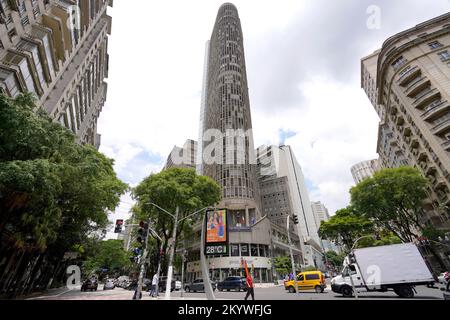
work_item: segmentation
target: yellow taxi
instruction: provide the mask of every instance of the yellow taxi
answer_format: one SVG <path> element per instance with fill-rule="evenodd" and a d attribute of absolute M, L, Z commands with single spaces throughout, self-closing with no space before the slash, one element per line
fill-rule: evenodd
<path fill-rule="evenodd" d="M 314 290 L 318 293 L 323 293 L 326 287 L 325 276 L 319 271 L 310 271 L 308 272 L 303 272 L 298 274 L 297 277 L 298 290 Z M 285 289 L 292 293 L 296 293 L 296 285 L 294 280 L 284 282 Z"/>

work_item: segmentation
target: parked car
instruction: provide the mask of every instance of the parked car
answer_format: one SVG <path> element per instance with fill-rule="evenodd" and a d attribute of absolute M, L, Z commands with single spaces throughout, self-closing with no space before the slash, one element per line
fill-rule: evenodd
<path fill-rule="evenodd" d="M 115 289 L 116 286 L 115 283 L 114 279 L 106 279 L 103 289 L 104 290 L 111 290 Z"/>
<path fill-rule="evenodd" d="M 197 279 L 192 282 L 187 284 L 184 289 L 187 292 L 204 292 L 205 290 L 203 279 Z M 215 292 L 216 289 L 216 284 L 215 282 L 211 282 L 212 287 Z"/>
<path fill-rule="evenodd" d="M 217 284 L 217 289 L 220 291 L 224 291 L 224 290 L 228 291 L 232 290 L 239 291 L 247 291 L 246 278 L 238 276 L 230 276 L 232 277 L 228 277 L 222 281 Z"/>
<path fill-rule="evenodd" d="M 91 278 L 86 279 L 83 283 L 81 287 L 81 291 L 86 291 L 88 290 L 93 291 L 97 291 L 98 287 L 98 282 L 97 277 L 93 276 L 89 277 Z"/>
<path fill-rule="evenodd" d="M 121 288 L 125 288 L 129 285 L 131 281 L 129 276 L 121 276 L 116 279 L 116 286 Z"/>
<path fill-rule="evenodd" d="M 296 293 L 296 283 L 299 291 L 304 290 L 315 290 L 316 293 L 323 293 L 326 287 L 325 276 L 319 271 L 311 271 L 309 272 L 302 272 L 297 275 L 297 281 L 291 280 L 285 282 L 285 289 L 292 293 Z"/>
<path fill-rule="evenodd" d="M 160 292 L 165 292 L 166 288 L 167 276 L 164 276 L 160 278 L 158 286 L 160 288 L 158 288 Z M 176 281 L 178 280 L 172 279 L 171 284 L 171 292 L 173 292 L 176 288 Z M 181 281 L 179 284 L 179 288 L 181 288 Z"/>

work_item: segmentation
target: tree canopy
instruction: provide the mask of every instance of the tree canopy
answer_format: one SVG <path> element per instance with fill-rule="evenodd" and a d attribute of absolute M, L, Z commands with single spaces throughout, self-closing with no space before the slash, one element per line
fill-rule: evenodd
<path fill-rule="evenodd" d="M 129 254 L 123 249 L 123 240 L 108 240 L 106 241 L 102 241 L 97 244 L 97 246 L 91 248 L 91 251 L 86 259 L 83 264 L 85 275 L 88 275 L 93 272 L 97 272 L 101 269 L 106 269 L 109 274 L 116 273 L 121 274 L 129 270 L 131 266 L 131 262 L 129 258 Z"/>
<path fill-rule="evenodd" d="M 107 211 L 115 209 L 120 200 L 120 196 L 128 187 L 118 179 L 113 169 L 113 160 L 107 158 L 91 146 L 78 144 L 73 133 L 59 124 L 51 120 L 44 111 L 37 109 L 32 95 L 22 95 L 14 100 L 0 94 L 0 236 L 7 229 L 14 246 L 20 248 L 26 246 L 44 251 L 50 246 L 59 253 L 69 250 L 83 239 L 88 233 L 104 227 L 109 223 Z"/>
<path fill-rule="evenodd" d="M 330 240 L 343 245 L 347 248 L 348 252 L 352 247 L 354 242 L 359 237 L 373 232 L 373 223 L 366 218 L 356 214 L 353 207 L 348 207 L 337 211 L 335 215 L 331 217 L 329 221 L 322 222 L 319 232 L 320 237 Z"/>
<path fill-rule="evenodd" d="M 221 197 L 221 188 L 215 181 L 208 177 L 197 175 L 194 169 L 176 168 L 172 168 L 156 174 L 152 174 L 141 182 L 138 186 L 133 189 L 133 196 L 137 201 L 137 205 L 133 208 L 135 221 L 151 219 L 154 229 L 163 238 L 163 248 L 164 252 L 167 250 L 169 241 L 172 236 L 174 225 L 173 218 L 149 203 L 153 203 L 174 214 L 177 207 L 179 208 L 179 219 L 182 219 L 192 213 L 205 207 L 212 206 L 218 203 Z M 177 232 L 177 239 L 180 240 L 180 235 L 188 236 L 192 231 L 193 222 L 197 221 L 200 214 L 196 217 L 183 220 L 178 227 Z M 157 241 L 158 248 L 161 245 L 158 239 Z"/>
<path fill-rule="evenodd" d="M 423 202 L 427 195 L 426 191 L 428 180 L 422 176 L 419 170 L 411 167 L 401 167 L 392 169 L 385 169 L 378 172 L 371 178 L 366 179 L 351 189 L 351 203 L 355 210 L 360 216 L 372 220 L 377 227 L 391 232 L 405 242 L 410 242 L 414 240 L 425 227 L 421 221 L 423 214 Z"/>

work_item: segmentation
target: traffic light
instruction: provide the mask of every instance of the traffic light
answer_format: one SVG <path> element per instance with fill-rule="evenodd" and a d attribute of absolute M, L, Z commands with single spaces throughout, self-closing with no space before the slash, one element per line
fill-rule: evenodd
<path fill-rule="evenodd" d="M 143 221 L 142 220 L 139 224 L 138 235 L 136 240 L 142 245 L 144 245 L 145 240 L 147 236 L 149 225 Z"/>
<path fill-rule="evenodd" d="M 348 256 L 349 258 L 349 262 L 352 264 L 356 263 L 356 258 L 353 252 L 351 252 L 351 254 L 350 252 Z"/>
<path fill-rule="evenodd" d="M 123 226 L 124 220 L 116 220 L 116 223 L 114 233 L 120 233 L 122 232 L 122 228 Z"/>
<path fill-rule="evenodd" d="M 299 224 L 298 216 L 294 214 L 293 217 L 294 224 L 297 225 Z"/>

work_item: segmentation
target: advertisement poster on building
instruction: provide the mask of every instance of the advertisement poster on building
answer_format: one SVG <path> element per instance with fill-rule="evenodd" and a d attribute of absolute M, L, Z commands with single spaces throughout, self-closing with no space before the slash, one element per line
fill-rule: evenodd
<path fill-rule="evenodd" d="M 214 210 L 208 210 L 206 213 L 206 222 L 205 251 L 206 255 L 228 254 L 228 228 L 227 209 L 216 209 Z"/>

